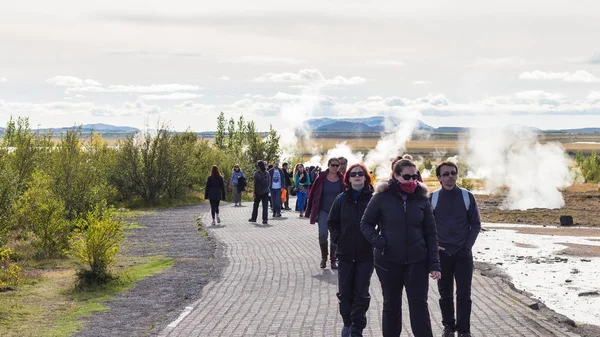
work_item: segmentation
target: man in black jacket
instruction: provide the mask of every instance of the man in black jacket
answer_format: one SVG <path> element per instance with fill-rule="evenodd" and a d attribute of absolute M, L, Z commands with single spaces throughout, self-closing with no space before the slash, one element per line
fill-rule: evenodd
<path fill-rule="evenodd" d="M 442 313 L 442 322 L 444 326 L 444 337 L 452 337 L 457 330 L 460 337 L 470 337 L 471 291 L 473 268 L 473 261 L 472 248 L 481 229 L 480 215 L 474 196 L 469 192 L 456 186 L 458 175 L 458 166 L 452 162 L 446 161 L 439 164 L 436 168 L 436 175 L 442 187 L 431 194 L 430 199 L 435 216 L 439 245 L 440 262 L 442 271 L 442 279 L 438 281 L 438 288 L 440 295 L 439 303 Z M 456 280 L 456 320 L 454 306 L 454 284 Z"/>

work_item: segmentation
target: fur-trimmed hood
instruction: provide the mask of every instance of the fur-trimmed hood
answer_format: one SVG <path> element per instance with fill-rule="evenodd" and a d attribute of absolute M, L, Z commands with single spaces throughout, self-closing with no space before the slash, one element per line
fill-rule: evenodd
<path fill-rule="evenodd" d="M 391 187 L 399 184 L 399 182 L 395 179 L 390 179 L 390 180 L 386 182 L 382 182 L 378 183 L 375 189 L 375 194 L 381 193 L 389 191 Z M 429 192 L 428 188 L 425 184 L 421 182 L 417 182 L 418 186 L 416 190 L 415 191 L 414 195 L 420 195 L 418 196 L 428 197 Z"/>

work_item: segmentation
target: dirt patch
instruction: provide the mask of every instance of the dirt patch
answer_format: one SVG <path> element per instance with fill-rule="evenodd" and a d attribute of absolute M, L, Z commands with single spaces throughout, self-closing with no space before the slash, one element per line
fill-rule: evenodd
<path fill-rule="evenodd" d="M 508 230 L 513 230 L 521 234 L 530 234 L 541 235 L 581 237 L 600 237 L 600 229 L 590 228 L 576 228 L 554 227 L 498 227 L 489 227 L 486 229 L 491 230 L 499 229 Z"/>
<path fill-rule="evenodd" d="M 538 248 L 538 246 L 530 244 L 515 242 L 514 245 L 521 248 Z"/>
<path fill-rule="evenodd" d="M 571 186 L 562 192 L 566 205 L 559 209 L 534 209 L 519 211 L 521 210 L 503 210 L 501 207 L 504 201 L 504 196 L 498 195 L 475 195 L 481 214 L 481 218 L 483 222 L 502 223 L 519 223 L 537 225 L 560 225 L 559 219 L 561 215 L 568 215 L 572 216 L 575 224 L 579 226 L 600 227 L 600 219 L 593 210 L 600 210 L 600 191 L 598 191 L 598 185 L 594 183 Z"/>
<path fill-rule="evenodd" d="M 600 246 L 595 246 L 578 244 L 566 243 L 557 243 L 568 247 L 568 248 L 562 250 L 557 254 L 564 255 L 574 256 L 581 257 L 600 257 Z"/>

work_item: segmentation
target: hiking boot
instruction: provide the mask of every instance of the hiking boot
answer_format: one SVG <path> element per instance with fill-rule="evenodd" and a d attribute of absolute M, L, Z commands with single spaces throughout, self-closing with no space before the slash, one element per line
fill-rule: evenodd
<path fill-rule="evenodd" d="M 217 216 L 217 223 L 221 223 L 221 220 L 219 216 Z"/>
<path fill-rule="evenodd" d="M 267 225 L 268 223 L 268 221 L 262 221 L 263 226 L 264 225 Z"/>
<path fill-rule="evenodd" d="M 256 219 L 251 218 L 247 221 L 252 222 L 256 222 Z"/>
<path fill-rule="evenodd" d="M 337 264 L 336 258 L 336 254 L 337 246 L 332 246 L 330 247 L 331 269 L 338 269 Z"/>
<path fill-rule="evenodd" d="M 347 326 L 344 326 L 341 331 L 341 337 L 350 337 L 351 335 L 351 327 Z"/>
<path fill-rule="evenodd" d="M 470 332 L 466 332 L 460 333 L 459 331 L 458 337 L 472 337 L 471 333 Z"/>
<path fill-rule="evenodd" d="M 326 265 L 328 254 L 328 249 L 327 244 L 320 244 L 321 255 L 321 259 L 320 268 L 324 269 L 325 267 L 326 269 Z"/>
<path fill-rule="evenodd" d="M 444 329 L 442 336 L 443 337 L 453 337 L 455 336 L 454 329 L 450 328 L 452 327 L 445 326 Z"/>
<path fill-rule="evenodd" d="M 213 218 L 211 225 L 214 226 L 216 225 L 215 221 Z"/>

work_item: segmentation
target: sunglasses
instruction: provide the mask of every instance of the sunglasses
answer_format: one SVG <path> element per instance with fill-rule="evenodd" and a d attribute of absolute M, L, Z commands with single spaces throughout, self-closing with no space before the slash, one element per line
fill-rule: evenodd
<path fill-rule="evenodd" d="M 405 174 L 400 176 L 405 180 L 409 180 L 412 179 L 414 180 L 418 180 L 419 175 L 417 174 L 409 175 L 411 174 Z"/>
<path fill-rule="evenodd" d="M 350 172 L 349 175 L 351 177 L 357 177 L 355 176 L 361 177 L 365 176 L 365 172 L 361 171 L 357 172 Z"/>
<path fill-rule="evenodd" d="M 341 165 L 339 164 L 330 164 L 331 167 L 338 167 Z"/>
<path fill-rule="evenodd" d="M 457 175 L 457 171 L 451 171 L 449 172 L 445 172 L 442 174 L 441 175 L 441 176 L 446 177 L 451 176 L 449 175 L 455 176 Z"/>

